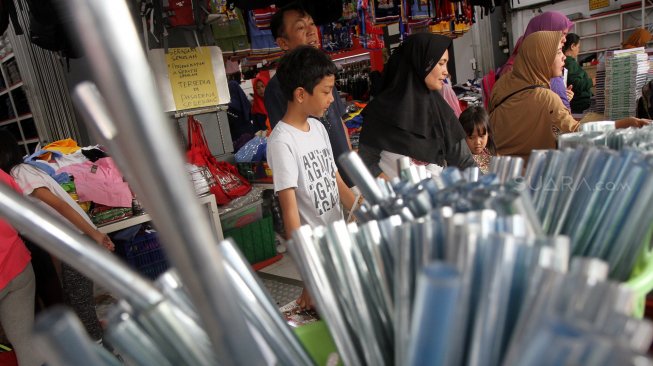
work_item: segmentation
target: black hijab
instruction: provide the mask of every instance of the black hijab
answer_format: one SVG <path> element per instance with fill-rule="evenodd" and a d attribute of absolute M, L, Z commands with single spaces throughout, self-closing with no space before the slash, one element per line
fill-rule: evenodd
<path fill-rule="evenodd" d="M 451 43 L 451 39 L 445 36 L 423 33 L 419 33 L 408 37 L 391 56 L 385 66 L 382 89 L 379 95 L 372 100 L 363 111 L 364 123 L 360 136 L 361 143 L 383 150 L 407 156 L 422 161 L 444 166 L 446 152 L 465 137 L 465 133 L 451 108 L 438 91 L 430 91 L 426 86 L 424 79 L 438 62 Z"/>

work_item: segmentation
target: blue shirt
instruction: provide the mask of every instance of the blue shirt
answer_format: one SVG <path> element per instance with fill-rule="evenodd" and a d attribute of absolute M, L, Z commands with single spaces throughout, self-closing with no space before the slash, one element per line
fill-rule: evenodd
<path fill-rule="evenodd" d="M 322 123 L 327 131 L 329 139 L 338 170 L 342 178 L 348 186 L 352 186 L 351 182 L 341 168 L 338 158 L 341 154 L 350 151 L 342 121 L 342 117 L 346 111 L 345 107 L 340 98 L 337 90 L 334 87 L 333 92 L 334 102 L 330 105 L 324 117 L 319 119 Z M 286 114 L 288 100 L 283 96 L 278 79 L 275 74 L 270 80 L 265 90 L 264 100 L 271 127 L 274 128 L 278 122 Z"/>

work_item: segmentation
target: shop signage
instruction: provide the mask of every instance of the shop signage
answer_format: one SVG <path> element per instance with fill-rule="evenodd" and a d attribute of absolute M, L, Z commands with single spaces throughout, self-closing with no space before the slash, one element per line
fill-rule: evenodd
<path fill-rule="evenodd" d="M 208 47 L 199 47 L 195 48 L 171 48 L 166 55 L 166 61 L 170 83 L 175 105 L 177 110 L 182 110 L 200 108 L 219 104 L 218 90 L 216 84 L 215 77 L 212 64 L 211 53 Z"/>

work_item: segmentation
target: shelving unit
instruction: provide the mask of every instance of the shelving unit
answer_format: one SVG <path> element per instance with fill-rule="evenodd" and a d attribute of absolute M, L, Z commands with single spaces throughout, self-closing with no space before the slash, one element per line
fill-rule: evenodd
<path fill-rule="evenodd" d="M 18 142 L 24 149 L 26 154 L 32 153 L 40 140 L 38 131 L 31 110 L 22 79 L 16 60 L 12 52 L 0 59 L 0 128 L 4 128 L 11 132 Z"/>
<path fill-rule="evenodd" d="M 620 10 L 575 21 L 575 28 L 574 32 L 580 36 L 581 40 L 581 48 L 579 56 L 595 53 L 601 53 L 609 50 L 620 49 L 623 41 L 627 39 L 635 29 L 641 27 L 642 22 L 641 17 L 642 11 L 641 7 L 637 7 L 624 10 Z M 653 24 L 653 6 L 647 6 L 645 9 L 646 26 L 650 28 Z"/>
<path fill-rule="evenodd" d="M 214 195 L 211 194 L 198 197 L 199 201 L 205 209 L 212 225 L 212 228 L 216 236 L 220 241 L 224 239 L 222 227 L 217 206 Z M 151 221 L 151 218 L 149 214 L 145 213 L 145 214 L 138 215 L 122 220 L 104 225 L 98 227 L 98 230 L 103 233 L 110 233 L 143 223 Z"/>

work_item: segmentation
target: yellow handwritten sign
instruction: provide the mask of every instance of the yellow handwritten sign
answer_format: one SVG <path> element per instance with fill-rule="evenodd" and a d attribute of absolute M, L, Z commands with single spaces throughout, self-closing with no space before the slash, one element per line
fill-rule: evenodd
<path fill-rule="evenodd" d="M 595 10 L 605 8 L 610 6 L 610 0 L 589 0 L 589 10 Z"/>
<path fill-rule="evenodd" d="M 198 48 L 171 48 L 166 55 L 166 60 L 170 82 L 175 104 L 177 110 L 191 109 L 217 105 L 219 100 L 212 64 L 210 48 L 206 47 Z"/>

